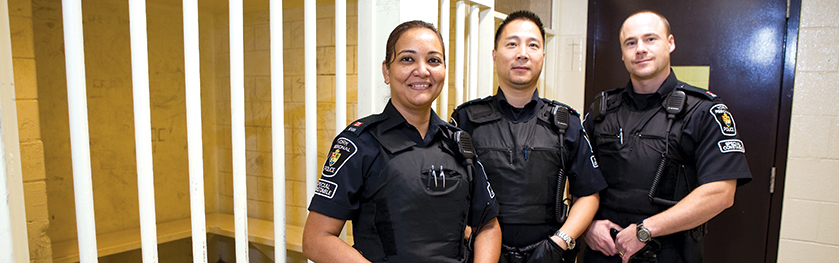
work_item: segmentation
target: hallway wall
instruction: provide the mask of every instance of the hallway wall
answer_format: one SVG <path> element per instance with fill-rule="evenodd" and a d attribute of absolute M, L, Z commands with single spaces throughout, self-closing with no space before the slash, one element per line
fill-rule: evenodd
<path fill-rule="evenodd" d="M 835 0 L 802 0 L 801 9 L 797 64 L 794 91 L 790 137 L 778 258 L 778 263 L 817 262 L 835 262 L 839 255 L 839 228 L 835 226 L 839 219 L 839 102 L 839 89 L 835 85 L 839 80 L 839 10 L 839 3 Z"/>

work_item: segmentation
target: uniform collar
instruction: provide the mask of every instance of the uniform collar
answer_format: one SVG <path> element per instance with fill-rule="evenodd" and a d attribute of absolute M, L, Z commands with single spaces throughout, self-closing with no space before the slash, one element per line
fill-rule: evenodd
<path fill-rule="evenodd" d="M 655 93 L 649 94 L 639 94 L 635 92 L 631 81 L 625 86 L 623 96 L 624 101 L 630 105 L 635 109 L 644 110 L 652 108 L 661 104 L 662 98 L 666 97 L 670 92 L 674 90 L 678 81 L 672 69 L 671 68 L 670 74 L 656 91 Z"/>
<path fill-rule="evenodd" d="M 387 132 L 394 129 L 401 131 L 407 137 L 422 147 L 430 144 L 438 135 L 439 137 L 442 130 L 440 126 L 448 125 L 437 116 L 436 113 L 432 108 L 428 130 L 424 140 L 419 134 L 418 130 L 412 125 L 407 122 L 407 121 L 395 107 L 390 100 L 389 100 L 382 114 L 388 117 L 380 124 L 383 132 Z"/>
<path fill-rule="evenodd" d="M 537 109 L 541 107 L 542 103 L 539 97 L 538 89 L 535 89 L 530 101 L 522 108 L 516 108 L 509 103 L 504 94 L 502 89 L 499 87 L 495 96 L 494 104 L 499 110 L 503 116 L 511 120 L 516 121 L 524 121 L 529 119 L 535 115 Z"/>

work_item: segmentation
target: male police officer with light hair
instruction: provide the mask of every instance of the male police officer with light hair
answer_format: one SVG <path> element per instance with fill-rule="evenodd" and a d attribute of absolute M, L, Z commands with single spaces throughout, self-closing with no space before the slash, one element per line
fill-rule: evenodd
<path fill-rule="evenodd" d="M 606 183 L 599 171 L 584 132 L 577 112 L 566 105 L 539 97 L 536 85 L 542 68 L 544 55 L 544 29 L 538 16 L 528 11 L 519 11 L 510 14 L 500 25 L 495 35 L 495 48 L 492 53 L 498 77 L 499 87 L 496 95 L 464 103 L 455 110 L 451 121 L 472 135 L 474 146 L 485 167 L 486 173 L 495 190 L 500 209 L 498 217 L 502 232 L 502 251 L 501 262 L 565 262 L 564 256 L 573 262 L 574 253 L 565 253 L 575 247 L 575 239 L 585 231 L 596 212 L 599 201 L 598 192 L 605 187 Z M 570 200 L 564 198 L 565 186 L 570 186 L 570 195 L 578 197 L 569 211 Z"/>
<path fill-rule="evenodd" d="M 594 101 L 583 123 L 594 145 L 594 152 L 601 165 L 601 170 L 610 187 L 601 192 L 600 208 L 586 235 L 586 241 L 589 247 L 584 254 L 585 263 L 624 262 L 697 263 L 702 261 L 701 240 L 705 233 L 705 223 L 733 204 L 736 187 L 752 180 L 745 158 L 745 149 L 737 133 L 734 120 L 726 105 L 716 95 L 678 80 L 670 67 L 670 53 L 675 50 L 675 42 L 667 20 L 662 16 L 650 11 L 641 11 L 627 18 L 620 31 L 622 58 L 631 79 L 626 86 L 601 93 Z"/>

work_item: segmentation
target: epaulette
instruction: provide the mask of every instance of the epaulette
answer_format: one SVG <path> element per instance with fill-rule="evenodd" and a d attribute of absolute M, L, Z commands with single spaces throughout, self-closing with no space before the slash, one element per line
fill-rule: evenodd
<path fill-rule="evenodd" d="M 567 108 L 569 112 L 570 113 L 574 115 L 579 117 L 580 116 L 578 112 L 575 109 L 568 105 L 557 101 L 555 100 L 550 100 L 546 98 L 541 98 L 541 99 L 543 102 L 544 103 L 551 106 L 559 106 Z"/>
<path fill-rule="evenodd" d="M 718 96 L 710 91 L 696 87 L 693 86 L 683 82 L 679 82 L 677 86 L 677 89 L 685 90 L 686 94 L 691 95 L 709 100 L 714 100 L 718 98 Z"/>
<path fill-rule="evenodd" d="M 374 114 L 355 121 L 345 128 L 345 131 L 351 132 L 358 136 L 367 128 L 372 124 L 380 122 L 385 120 L 389 117 L 383 114 Z"/>
<path fill-rule="evenodd" d="M 612 95 L 620 94 L 625 88 L 614 88 L 600 93 L 595 97 L 592 103 L 591 110 L 591 115 L 595 121 L 599 122 L 603 120 L 604 116 L 608 113 L 613 109 L 617 108 L 620 103 L 620 98 Z"/>

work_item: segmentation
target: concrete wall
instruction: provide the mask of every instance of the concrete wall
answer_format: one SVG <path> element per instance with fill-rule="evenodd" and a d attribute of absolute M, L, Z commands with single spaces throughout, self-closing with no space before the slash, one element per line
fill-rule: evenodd
<path fill-rule="evenodd" d="M 27 229 L 31 262 L 51 262 L 51 241 L 47 233 L 50 224 L 48 218 L 46 186 L 46 174 L 44 164 L 44 145 L 42 140 L 41 131 L 38 89 L 36 77 L 32 10 L 31 1 L 27 0 L 8 0 L 12 45 L 16 104 L 17 106 L 21 161 L 26 207 Z"/>
<path fill-rule="evenodd" d="M 834 0 L 802 0 L 797 63 L 794 91 L 788 162 L 781 228 L 778 261 L 783 263 L 802 262 L 835 262 L 839 255 L 839 229 L 835 226 L 839 218 L 839 106 L 836 102 L 839 98 L 839 89 L 833 85 L 839 81 L 839 4 Z"/>

